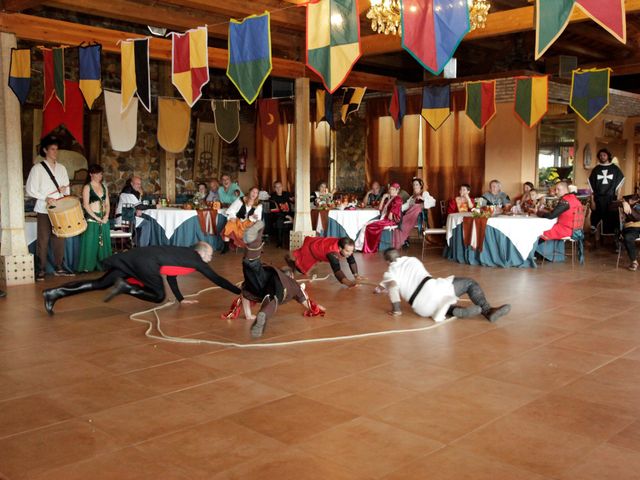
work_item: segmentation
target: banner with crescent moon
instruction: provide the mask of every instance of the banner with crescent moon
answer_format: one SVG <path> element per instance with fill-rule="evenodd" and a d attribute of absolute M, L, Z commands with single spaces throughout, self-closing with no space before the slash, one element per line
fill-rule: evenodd
<path fill-rule="evenodd" d="M 259 119 L 262 132 L 265 137 L 272 141 L 276 140 L 279 123 L 280 125 L 279 106 L 279 101 L 275 99 L 263 99 L 258 101 L 258 107 Z"/>
<path fill-rule="evenodd" d="M 240 131 L 240 119 L 239 121 L 240 104 L 240 100 L 212 100 L 211 104 L 214 114 L 215 128 L 221 139 L 230 144 L 236 139 Z"/>

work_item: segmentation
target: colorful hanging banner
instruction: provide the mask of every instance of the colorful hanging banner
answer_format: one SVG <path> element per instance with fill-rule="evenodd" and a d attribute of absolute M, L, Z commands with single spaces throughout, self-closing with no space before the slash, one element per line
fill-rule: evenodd
<path fill-rule="evenodd" d="M 53 56 L 54 88 L 55 94 L 61 105 L 65 108 L 65 78 L 64 55 L 65 47 L 60 47 L 56 48 L 53 48 Z"/>
<path fill-rule="evenodd" d="M 48 104 L 55 95 L 54 78 L 54 71 L 53 50 L 46 48 L 42 48 L 43 58 L 43 88 L 44 92 L 43 103 L 43 110 L 47 108 Z"/>
<path fill-rule="evenodd" d="M 221 139 L 230 144 L 236 139 L 240 131 L 240 122 L 239 118 L 240 106 L 240 100 L 212 100 L 211 104 L 214 115 L 215 128 Z"/>
<path fill-rule="evenodd" d="M 306 65 L 319 75 L 327 91 L 334 93 L 342 84 L 361 55 L 360 42 L 360 26 L 357 0 L 317 0 L 307 4 L 306 27 Z"/>
<path fill-rule="evenodd" d="M 422 106 L 421 115 L 433 130 L 438 130 L 451 114 L 450 103 L 450 85 L 442 86 L 429 86 L 423 88 L 422 101 Z"/>
<path fill-rule="evenodd" d="M 135 146 L 137 138 L 137 125 L 138 99 L 134 98 L 124 112 L 121 112 L 121 93 L 106 91 L 104 93 L 105 110 L 111 147 L 114 151 L 121 152 L 126 152 L 131 150 Z"/>
<path fill-rule="evenodd" d="M 191 109 L 186 103 L 180 100 L 172 98 L 158 98 L 158 129 L 157 134 L 158 142 L 163 149 L 170 153 L 181 153 L 186 148 L 189 138 L 191 115 Z"/>
<path fill-rule="evenodd" d="M 516 115 L 524 124 L 530 128 L 534 126 L 543 118 L 547 111 L 548 107 L 548 76 L 521 77 L 516 77 L 514 111 Z"/>
<path fill-rule="evenodd" d="M 121 42 L 121 66 L 122 72 L 121 85 L 122 100 L 121 111 L 125 112 L 135 93 L 137 95 L 145 109 L 151 113 L 151 94 L 149 64 L 149 38 L 143 38 L 141 39 L 126 40 Z"/>
<path fill-rule="evenodd" d="M 459 44 L 470 29 L 468 6 L 466 0 L 453 2 L 449 0 L 402 0 L 402 47 L 406 50 L 426 69 L 435 75 L 440 74 L 455 52 Z"/>
<path fill-rule="evenodd" d="M 59 102 L 58 98 L 54 96 L 43 111 L 43 123 L 41 137 L 42 139 L 53 130 L 62 124 L 82 147 L 83 143 L 83 130 L 84 104 L 82 94 L 79 88 L 79 83 L 67 80 L 65 83 L 65 98 L 66 102 L 64 106 Z"/>
<path fill-rule="evenodd" d="M 395 85 L 389 108 L 389 112 L 394 121 L 395 127 L 397 129 L 401 129 L 402 121 L 406 113 L 406 90 L 403 86 L 399 86 Z"/>
<path fill-rule="evenodd" d="M 9 74 L 8 85 L 17 97 L 20 104 L 24 104 L 28 96 L 31 84 L 31 53 L 30 49 L 21 49 L 11 48 L 11 55 L 10 72 Z"/>
<path fill-rule="evenodd" d="M 279 108 L 279 101 L 276 99 L 262 99 L 258 101 L 258 109 L 260 125 L 263 136 L 264 136 L 273 142 L 276 138 L 280 121 Z"/>
<path fill-rule="evenodd" d="M 208 38 L 207 27 L 203 26 L 188 31 L 183 34 L 171 33 L 172 39 L 172 82 L 185 100 L 190 108 L 201 98 L 202 94 L 201 90 L 209 81 L 208 54 Z"/>
<path fill-rule="evenodd" d="M 323 89 L 316 89 L 316 128 L 321 121 L 326 121 L 329 125 L 331 129 L 335 129 L 333 110 L 333 95 L 327 92 Z"/>
<path fill-rule="evenodd" d="M 495 93 L 496 81 L 491 79 L 491 81 L 469 82 L 466 83 L 466 114 L 480 130 L 484 128 L 495 115 L 496 111 Z"/>
<path fill-rule="evenodd" d="M 570 99 L 570 107 L 588 124 L 603 111 L 609 104 L 609 88 L 611 68 L 605 68 L 603 69 L 574 70 L 572 74 L 572 81 Z"/>
<path fill-rule="evenodd" d="M 86 46 L 80 46 L 79 51 L 79 79 L 80 77 L 79 87 L 83 95 L 89 109 L 91 109 L 95 100 L 99 97 L 102 92 L 101 75 L 101 45 L 97 44 Z"/>
<path fill-rule="evenodd" d="M 360 106 L 362 100 L 366 91 L 366 87 L 348 87 L 345 91 L 341 108 L 341 117 L 342 121 L 346 124 L 348 116 L 355 112 L 357 112 Z"/>
<path fill-rule="evenodd" d="M 255 15 L 239 20 L 231 19 L 229 24 L 228 57 L 227 76 L 234 84 L 244 99 L 250 104 L 254 102 L 262 87 L 272 70 L 272 63 L 270 29 L 270 15 L 268 11 L 261 15 Z"/>
<path fill-rule="evenodd" d="M 540 58 L 562 33 L 568 24 L 572 13 L 575 7 L 579 8 L 590 18 L 600 25 L 622 43 L 626 43 L 626 21 L 624 0 L 536 0 L 535 16 L 536 36 L 535 59 Z"/>

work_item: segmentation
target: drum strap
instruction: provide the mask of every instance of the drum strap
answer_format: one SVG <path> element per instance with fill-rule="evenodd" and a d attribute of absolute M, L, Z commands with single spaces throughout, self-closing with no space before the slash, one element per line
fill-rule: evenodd
<path fill-rule="evenodd" d="M 62 195 L 62 192 L 58 183 L 55 177 L 51 171 L 46 163 L 47 162 L 41 161 L 40 163 L 43 167 L 47 173 L 54 184 L 58 192 Z"/>

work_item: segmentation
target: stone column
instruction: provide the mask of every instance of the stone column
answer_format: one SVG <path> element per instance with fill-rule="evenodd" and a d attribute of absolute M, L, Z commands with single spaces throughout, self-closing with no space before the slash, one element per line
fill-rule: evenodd
<path fill-rule="evenodd" d="M 0 189 L 0 222 L 2 226 L 2 232 L 0 240 L 0 282 L 10 286 L 23 284 L 34 283 L 34 268 L 33 255 L 29 254 L 26 242 L 24 228 L 24 205 L 20 105 L 16 97 L 8 86 L 8 80 L 11 55 L 11 49 L 17 47 L 15 34 L 10 33 L 0 33 Z"/>
<path fill-rule="evenodd" d="M 310 210 L 310 136 L 309 78 L 297 78 L 295 82 L 295 120 L 296 150 L 296 168 L 295 191 L 296 211 L 293 230 L 290 237 L 290 249 L 294 250 L 301 246 L 306 236 L 316 236 L 312 228 Z"/>

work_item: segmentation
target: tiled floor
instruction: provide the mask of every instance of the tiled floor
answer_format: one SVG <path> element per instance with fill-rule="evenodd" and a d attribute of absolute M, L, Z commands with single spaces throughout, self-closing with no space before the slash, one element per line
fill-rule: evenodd
<path fill-rule="evenodd" d="M 8 298 L 0 300 L 0 478 L 19 479 L 296 479 L 566 480 L 639 479 L 640 473 L 640 274 L 615 269 L 615 255 L 603 250 L 589 253 L 586 267 L 545 264 L 544 268 L 507 270 L 465 266 L 443 261 L 432 251 L 426 262 L 434 276 L 469 276 L 479 280 L 493 303 L 512 302 L 513 312 L 493 326 L 482 318 L 459 320 L 428 331 L 345 341 L 252 350 L 161 342 L 144 337 L 145 326 L 128 320 L 129 314 L 150 306 L 125 296 L 103 305 L 100 292 L 61 301 L 51 319 L 42 310 L 40 290 L 60 282 L 54 278 L 35 286 L 10 288 Z M 406 309 L 403 318 L 386 316 L 387 298 L 373 295 L 371 287 L 346 290 L 332 279 L 308 285 L 312 296 L 329 309 L 325 318 L 304 318 L 298 304 L 283 305 L 268 326 L 263 341 L 286 341 L 432 325 Z M 247 320 L 221 320 L 234 297 L 218 290 L 201 294 L 198 305 L 174 306 L 160 312 L 165 332 L 172 336 L 250 343 Z M 233 281 L 240 280 L 240 254 L 215 257 L 213 267 Z M 372 280 L 379 279 L 385 266 L 379 255 L 357 256 L 361 271 Z M 180 280 L 185 293 L 208 287 L 207 281 L 194 275 Z M 283 251 L 268 248 L 264 259 L 280 263 Z M 330 271 L 325 264 L 318 273 Z"/>

